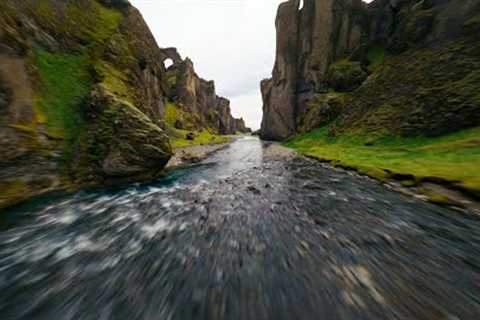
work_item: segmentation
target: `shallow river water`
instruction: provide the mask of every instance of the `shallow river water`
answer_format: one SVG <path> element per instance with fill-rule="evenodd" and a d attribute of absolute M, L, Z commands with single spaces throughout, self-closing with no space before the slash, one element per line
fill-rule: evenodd
<path fill-rule="evenodd" d="M 241 138 L 198 165 L 175 171 L 154 183 L 131 186 L 123 189 L 86 192 L 40 199 L 3 213 L 0 228 L 0 319 L 74 320 L 79 319 L 166 320 L 170 319 L 293 320 L 377 319 L 480 320 L 480 220 L 477 216 L 440 207 L 401 195 L 376 182 L 324 166 L 314 161 L 303 158 L 274 158 L 266 156 L 267 144 L 253 138 Z"/>

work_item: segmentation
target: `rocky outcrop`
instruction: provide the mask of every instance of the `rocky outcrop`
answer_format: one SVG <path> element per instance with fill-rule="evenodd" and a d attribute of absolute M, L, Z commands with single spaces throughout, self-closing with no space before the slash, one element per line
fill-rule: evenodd
<path fill-rule="evenodd" d="M 280 5 L 276 19 L 277 37 L 277 47 L 276 60 L 271 79 L 262 81 L 261 88 L 264 102 L 261 135 L 263 139 L 284 140 L 300 132 L 311 130 L 312 126 L 330 124 L 332 134 L 355 128 L 365 130 L 384 130 L 401 135 L 437 135 L 480 124 L 480 107 L 475 92 L 479 90 L 478 80 L 480 1 L 442 0 L 377 0 L 369 4 L 356 0 L 305 0 L 303 8 L 299 10 L 300 0 L 290 0 Z M 325 102 L 331 93 L 343 95 L 341 100 L 336 99 L 333 106 Z"/>
<path fill-rule="evenodd" d="M 237 132 L 248 132 L 249 129 L 242 123 L 241 119 L 235 119 L 231 114 L 230 101 L 223 97 L 217 95 L 214 82 L 205 80 L 201 78 L 196 74 L 193 63 L 189 58 L 182 60 L 176 49 L 170 48 L 162 49 L 163 55 L 163 62 L 170 58 L 173 63 L 167 70 L 167 76 L 169 87 L 167 91 L 169 100 L 174 103 L 181 112 L 196 116 L 190 118 L 182 126 L 191 128 L 198 130 L 207 129 L 215 133 L 224 135 L 233 134 Z"/>

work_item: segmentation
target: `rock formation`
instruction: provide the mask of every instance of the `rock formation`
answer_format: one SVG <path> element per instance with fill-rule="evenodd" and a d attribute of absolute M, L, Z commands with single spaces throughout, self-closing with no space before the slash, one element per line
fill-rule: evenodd
<path fill-rule="evenodd" d="M 213 83 L 202 80 L 195 75 L 191 61 L 182 59 L 174 48 L 160 49 L 140 13 L 125 0 L 80 0 L 72 1 L 50 0 L 1 0 L 0 5 L 0 150 L 0 208 L 49 191 L 108 185 L 155 178 L 164 167 L 172 153 L 166 126 L 163 120 L 166 112 L 166 105 L 174 95 L 191 115 L 198 120 L 197 127 L 204 128 L 209 111 L 213 109 L 211 120 L 218 132 L 230 133 L 234 132 L 228 103 L 219 103 Z M 181 71 L 174 87 L 163 62 L 167 57 L 172 59 Z"/>
<path fill-rule="evenodd" d="M 188 119 L 182 119 L 189 124 L 182 124 L 181 127 L 187 127 L 198 130 L 202 128 L 207 128 L 216 133 L 226 135 L 238 132 L 247 132 L 249 129 L 238 119 L 233 118 L 231 114 L 230 101 L 223 97 L 217 95 L 214 82 L 205 80 L 199 77 L 195 72 L 193 62 L 188 58 L 183 60 L 177 50 L 173 48 L 162 49 L 164 55 L 163 62 L 170 58 L 173 63 L 167 70 L 167 77 L 169 85 L 168 98 L 174 103 L 176 107 L 182 111 L 195 116 Z"/>
<path fill-rule="evenodd" d="M 478 80 L 479 51 L 480 1 L 442 0 L 377 0 L 367 5 L 360 0 L 305 0 L 303 8 L 299 8 L 300 0 L 289 0 L 279 6 L 276 22 L 277 34 L 277 52 L 272 78 L 262 81 L 261 86 L 264 103 L 264 117 L 262 122 L 261 135 L 263 139 L 284 140 L 294 135 L 334 121 L 331 130 L 332 134 L 355 127 L 367 130 L 387 130 L 395 134 L 404 135 L 426 134 L 433 135 L 445 133 L 480 124 L 480 109 L 478 96 L 473 93 L 479 90 Z M 414 83 L 416 87 L 412 93 Z"/>

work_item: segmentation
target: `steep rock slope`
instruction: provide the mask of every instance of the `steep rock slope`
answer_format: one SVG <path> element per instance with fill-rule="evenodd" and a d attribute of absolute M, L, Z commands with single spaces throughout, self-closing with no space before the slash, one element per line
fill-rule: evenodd
<path fill-rule="evenodd" d="M 0 4 L 0 150 L 0 209 L 36 195 L 55 190 L 108 185 L 124 182 L 144 180 L 156 177 L 168 161 L 172 153 L 165 117 L 171 91 L 164 61 L 169 49 L 160 49 L 140 13 L 125 0 L 2 0 Z M 194 117 L 198 110 L 189 100 L 184 107 Z"/>
<path fill-rule="evenodd" d="M 480 125 L 479 75 L 480 49 L 479 33 L 480 1 L 442 0 L 377 0 L 368 5 L 359 0 L 305 0 L 303 9 L 299 10 L 300 0 L 290 0 L 280 5 L 276 21 L 277 33 L 277 53 L 272 78 L 263 81 L 261 85 L 264 102 L 264 116 L 260 135 L 265 139 L 282 140 L 326 124 L 331 124 L 329 132 L 333 134 L 355 130 L 386 132 L 402 136 L 426 135 L 434 136 Z"/>
<path fill-rule="evenodd" d="M 183 113 L 184 117 L 178 116 L 174 125 L 175 129 L 200 130 L 207 129 L 217 134 L 225 135 L 234 134 L 237 132 L 245 133 L 250 131 L 245 125 L 243 119 L 236 119 L 231 115 L 230 102 L 228 99 L 217 95 L 214 82 L 205 80 L 198 76 L 195 71 L 193 63 L 189 58 L 183 60 L 175 48 L 168 48 L 162 50 L 164 54 L 164 61 L 171 59 L 172 65 L 167 68 L 168 90 L 168 98 L 173 103 L 179 114 Z"/>

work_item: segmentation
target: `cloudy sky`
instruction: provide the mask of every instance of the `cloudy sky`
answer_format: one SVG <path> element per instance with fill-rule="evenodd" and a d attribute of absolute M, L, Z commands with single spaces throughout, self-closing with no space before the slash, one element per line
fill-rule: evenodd
<path fill-rule="evenodd" d="M 274 62 L 275 48 L 275 30 L 274 23 L 277 7 L 283 0 L 130 0 L 142 13 L 161 47 L 177 47 L 183 58 L 188 56 L 193 60 L 197 73 L 202 77 L 208 80 L 215 80 L 217 93 L 230 99 L 232 104 L 232 113 L 237 117 L 243 117 L 251 128 L 258 129 L 260 125 L 262 114 L 262 104 L 259 84 L 262 79 L 270 77 Z"/>

